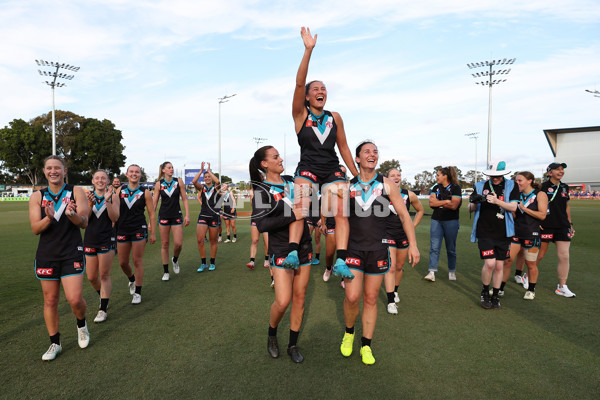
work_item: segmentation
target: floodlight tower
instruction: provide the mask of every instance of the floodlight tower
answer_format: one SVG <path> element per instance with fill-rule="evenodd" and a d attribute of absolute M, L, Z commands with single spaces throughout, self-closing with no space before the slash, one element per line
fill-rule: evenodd
<path fill-rule="evenodd" d="M 506 65 L 512 65 L 516 60 L 516 58 L 510 59 L 502 59 L 479 62 L 469 63 L 466 65 L 471 69 L 484 68 L 487 70 L 480 72 L 472 73 L 472 76 L 477 79 L 481 78 L 489 80 L 476 82 L 476 84 L 483 86 L 488 86 L 489 90 L 488 122 L 488 132 L 487 155 L 487 165 L 491 165 L 491 126 L 492 104 L 492 86 L 507 81 L 501 77 L 498 79 L 494 79 L 496 75 L 507 75 L 511 70 L 510 68 L 506 69 L 501 69 Z M 494 70 L 494 66 L 500 66 L 499 69 Z"/>
<path fill-rule="evenodd" d="M 591 90 L 586 89 L 585 91 L 590 93 L 594 95 L 594 97 L 599 97 L 600 99 L 600 91 L 596 90 L 593 91 Z"/>
<path fill-rule="evenodd" d="M 477 177 L 478 179 L 478 170 L 477 165 L 478 167 L 477 160 L 477 149 L 478 151 L 477 141 L 479 136 L 479 132 L 472 132 L 474 133 L 469 133 L 464 135 L 470 138 L 475 140 L 475 176 L 474 183 L 478 182 Z"/>
<path fill-rule="evenodd" d="M 49 67 L 56 70 L 47 71 L 38 69 L 39 74 L 43 76 L 50 77 L 51 81 L 45 81 L 45 83 L 51 87 L 52 91 L 52 154 L 56 156 L 56 143 L 55 110 L 55 88 L 66 86 L 66 84 L 56 80 L 59 79 L 72 80 L 74 76 L 66 73 L 58 73 L 61 68 L 72 72 L 76 72 L 81 68 L 62 63 L 54 62 L 50 62 L 42 60 L 35 60 L 38 66 L 44 68 Z"/>
<path fill-rule="evenodd" d="M 257 147 L 258 150 L 260 143 L 266 142 L 265 141 L 268 139 L 264 138 L 258 137 L 253 137 L 253 139 L 256 143 Z"/>
<path fill-rule="evenodd" d="M 219 110 L 219 115 L 218 136 L 218 168 L 219 180 L 222 180 L 221 169 L 221 104 L 228 102 L 230 98 L 231 98 L 237 95 L 235 94 L 231 94 L 233 95 L 226 95 L 220 98 L 218 98 Z"/>

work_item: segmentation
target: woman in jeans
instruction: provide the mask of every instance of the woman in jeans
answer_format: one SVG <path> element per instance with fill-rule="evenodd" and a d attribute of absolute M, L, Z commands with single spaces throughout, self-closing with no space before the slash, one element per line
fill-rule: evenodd
<path fill-rule="evenodd" d="M 436 177 L 437 184 L 433 186 L 430 192 L 429 205 L 434 211 L 431 218 L 430 235 L 429 273 L 423 278 L 434 283 L 435 279 L 435 272 L 437 272 L 442 240 L 445 240 L 448 262 L 449 280 L 456 280 L 456 243 L 459 227 L 459 209 L 462 203 L 461 190 L 454 167 L 445 167 L 438 170 Z"/>

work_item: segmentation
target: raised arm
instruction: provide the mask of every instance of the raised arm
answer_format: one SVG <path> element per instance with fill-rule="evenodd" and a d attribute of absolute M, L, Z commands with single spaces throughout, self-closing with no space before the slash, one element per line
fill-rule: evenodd
<path fill-rule="evenodd" d="M 305 49 L 296 77 L 296 84 L 293 97 L 292 110 L 293 118 L 295 122 L 296 132 L 299 132 L 302 124 L 308 113 L 304 104 L 305 98 L 305 90 L 306 80 L 310 58 L 313 50 L 316 44 L 317 34 L 312 37 L 309 28 L 301 27 L 301 36 L 303 40 Z"/>
<path fill-rule="evenodd" d="M 204 170 L 205 163 L 203 162 L 202 161 L 201 168 L 193 179 L 192 182 L 193 186 L 198 190 L 200 190 L 202 189 L 202 185 L 198 183 L 198 181 L 201 175 Z"/>

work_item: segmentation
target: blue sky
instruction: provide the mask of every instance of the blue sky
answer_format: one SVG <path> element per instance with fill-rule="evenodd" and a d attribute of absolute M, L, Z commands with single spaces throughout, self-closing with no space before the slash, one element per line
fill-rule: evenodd
<path fill-rule="evenodd" d="M 583 90 L 600 90 L 600 1 L 446 1 L 360 0 L 324 1 L 309 5 L 299 1 L 145 1 L 127 0 L 79 1 L 1 1 L 0 32 L 0 127 L 17 118 L 28 120 L 51 110 L 51 92 L 37 72 L 36 58 L 81 66 L 74 80 L 56 91 L 56 107 L 88 117 L 112 120 L 123 133 L 127 163 L 141 164 L 150 175 L 156 175 L 161 161 L 172 160 L 176 169 L 198 168 L 203 160 L 217 169 L 218 100 L 223 95 L 238 94 L 222 107 L 222 172 L 237 181 L 248 179 L 247 163 L 256 147 L 253 137 L 264 137 L 285 156 L 287 172 L 292 174 L 300 155 L 291 118 L 291 102 L 297 68 L 303 52 L 300 26 L 308 26 L 319 35 L 307 78 L 323 80 L 329 90 L 326 108 L 342 114 L 351 151 L 364 138 L 374 139 L 380 149 L 380 161 L 395 158 L 401 162 L 404 177 L 411 180 L 416 173 L 440 165 L 456 165 L 464 171 L 475 168 L 475 143 L 463 135 L 478 131 L 478 168 L 482 170 L 487 150 L 488 89 L 476 85 L 466 63 L 502 58 L 517 58 L 507 81 L 493 88 L 492 160 L 505 160 L 510 170 L 531 170 L 537 177 L 553 158 L 542 129 L 599 126 L 600 100 Z"/>

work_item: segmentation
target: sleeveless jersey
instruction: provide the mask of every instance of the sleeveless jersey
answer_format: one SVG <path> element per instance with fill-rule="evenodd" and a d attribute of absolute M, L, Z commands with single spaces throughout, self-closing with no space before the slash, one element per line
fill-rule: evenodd
<path fill-rule="evenodd" d="M 219 202 L 221 196 L 216 189 L 214 184 L 209 187 L 205 184 L 202 185 L 201 200 L 202 204 L 201 208 L 200 215 L 207 216 L 218 216 L 221 208 L 221 204 Z"/>
<path fill-rule="evenodd" d="M 386 231 L 390 234 L 394 234 L 404 232 L 403 226 L 401 221 L 394 207 L 390 201 L 389 208 L 391 212 L 389 216 L 386 221 Z M 409 193 L 407 189 L 401 189 L 400 192 L 408 211 L 410 208 L 410 204 Z"/>
<path fill-rule="evenodd" d="M 253 218 L 260 232 L 268 232 L 269 242 L 268 240 L 269 254 L 287 254 L 288 250 L 289 236 L 289 224 L 295 221 L 293 210 L 294 206 L 293 189 L 294 188 L 293 177 L 289 176 L 282 176 L 284 183 L 281 184 L 277 183 L 264 182 L 255 188 L 252 200 Z M 299 244 L 310 242 L 311 238 L 306 220 L 305 218 L 303 233 Z"/>
<path fill-rule="evenodd" d="M 519 208 L 516 209 L 514 225 L 515 233 L 515 237 L 522 239 L 535 239 L 540 237 L 540 227 L 541 221 L 527 214 Z M 523 207 L 534 211 L 538 211 L 538 206 L 537 195 L 539 192 L 536 188 L 528 195 L 520 194 L 520 200 Z"/>
<path fill-rule="evenodd" d="M 180 200 L 181 190 L 179 186 L 178 178 L 172 177 L 171 181 L 167 182 L 164 178 L 160 180 L 160 194 L 161 206 L 159 210 L 159 219 L 177 218 L 181 216 Z"/>
<path fill-rule="evenodd" d="M 84 243 L 86 247 L 99 247 L 108 246 L 116 243 L 115 236 L 115 232 L 110 218 L 108 214 L 107 204 L 104 196 L 97 196 L 94 191 L 94 202 L 91 208 L 92 212 L 84 236 Z"/>
<path fill-rule="evenodd" d="M 64 213 L 68 204 L 74 200 L 73 190 L 75 186 L 68 184 L 64 184 L 58 195 L 53 193 L 47 188 L 40 189 L 41 197 L 41 214 L 42 218 L 46 217 L 45 209 L 46 205 L 53 206 L 55 211 L 54 217 L 49 227 L 41 233 L 35 259 L 47 261 L 62 261 L 80 257 L 83 253 L 83 245 L 80 230 L 80 228 L 73 224 Z"/>
<path fill-rule="evenodd" d="M 354 177 L 350 182 L 350 189 L 349 196 L 350 200 L 349 221 L 350 230 L 349 237 L 348 248 L 353 250 L 368 251 L 378 250 L 387 248 L 387 244 L 381 242 L 386 236 L 386 225 L 389 218 L 390 211 L 389 207 L 390 203 L 388 195 L 385 190 L 382 175 L 377 174 L 372 180 L 366 183 L 361 181 L 358 176 Z"/>
<path fill-rule="evenodd" d="M 541 222 L 542 228 L 561 229 L 570 228 L 569 220 L 566 211 L 567 203 L 570 199 L 567 185 L 561 182 L 557 185 L 553 185 L 551 181 L 547 180 L 542 185 L 541 190 L 547 193 L 548 201 L 548 213 L 545 220 Z"/>
<path fill-rule="evenodd" d="M 141 229 L 147 228 L 147 225 L 144 212 L 146 207 L 145 194 L 146 189 L 140 186 L 135 189 L 131 189 L 127 186 L 122 188 L 120 194 L 120 215 L 117 224 L 117 233 L 124 235 L 135 233 Z"/>
<path fill-rule="evenodd" d="M 221 196 L 223 205 L 224 213 L 227 214 L 231 214 L 231 211 L 233 207 L 233 197 L 232 192 L 228 191 Z"/>
<path fill-rule="evenodd" d="M 335 151 L 337 128 L 334 118 L 331 112 L 324 110 L 320 116 L 316 116 L 309 109 L 307 117 L 297 135 L 298 142 L 301 150 L 300 164 L 308 165 L 326 171 L 339 166 L 339 160 Z"/>

